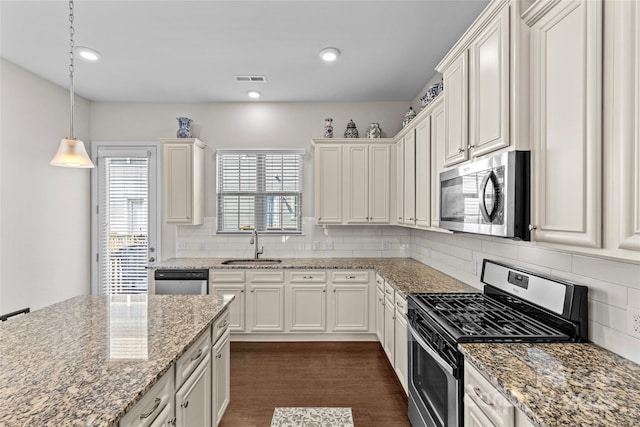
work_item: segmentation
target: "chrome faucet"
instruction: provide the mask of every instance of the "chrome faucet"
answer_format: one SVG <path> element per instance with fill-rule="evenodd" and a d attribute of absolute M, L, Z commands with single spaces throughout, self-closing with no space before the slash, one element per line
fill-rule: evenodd
<path fill-rule="evenodd" d="M 265 247 L 260 247 L 262 248 L 258 249 L 258 233 L 256 229 L 252 229 L 252 236 L 250 242 L 250 244 L 255 245 L 254 250 L 254 259 L 258 259 L 259 255 L 263 254 L 264 248 Z"/>

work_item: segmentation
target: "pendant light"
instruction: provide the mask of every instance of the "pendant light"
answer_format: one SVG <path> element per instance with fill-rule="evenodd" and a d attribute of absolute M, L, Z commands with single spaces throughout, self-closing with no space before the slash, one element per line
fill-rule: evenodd
<path fill-rule="evenodd" d="M 69 5 L 70 39 L 70 50 L 69 54 L 70 62 L 69 68 L 70 82 L 70 136 L 62 139 L 57 152 L 54 157 L 50 162 L 50 165 L 56 166 L 78 168 L 94 168 L 95 166 L 89 157 L 82 141 L 74 137 L 74 37 L 74 29 L 73 25 L 74 17 L 74 1 L 70 0 Z"/>

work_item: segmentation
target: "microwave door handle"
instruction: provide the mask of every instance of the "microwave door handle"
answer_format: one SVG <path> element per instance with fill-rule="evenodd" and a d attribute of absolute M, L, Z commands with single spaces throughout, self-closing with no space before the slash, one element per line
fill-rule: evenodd
<path fill-rule="evenodd" d="M 489 171 L 484 177 L 481 183 L 480 187 L 481 189 L 480 206 L 481 213 L 485 221 L 491 223 L 495 218 L 496 213 L 498 204 L 496 200 L 498 188 L 497 185 L 497 177 L 493 171 Z M 493 190 L 491 197 L 491 211 L 490 213 L 486 205 L 487 195 L 487 188 L 490 181 L 492 186 Z"/>

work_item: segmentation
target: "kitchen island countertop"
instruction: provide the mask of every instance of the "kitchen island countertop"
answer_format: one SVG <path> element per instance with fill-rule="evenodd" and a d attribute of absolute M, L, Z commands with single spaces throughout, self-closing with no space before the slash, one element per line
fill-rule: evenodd
<path fill-rule="evenodd" d="M 459 344 L 467 361 L 475 367 L 538 427 L 610 426 L 631 427 L 640 425 L 640 366 L 597 345 L 586 343 L 529 344 L 523 343 L 499 344 L 474 344 Z"/>
<path fill-rule="evenodd" d="M 79 296 L 9 320 L 0 324 L 0 427 L 26 426 L 113 426 L 136 403 L 221 314 L 232 299 L 221 299 L 214 295 L 182 296 L 113 295 L 109 296 Z"/>
<path fill-rule="evenodd" d="M 227 268 L 236 269 L 251 269 L 255 268 L 266 269 L 365 269 L 374 270 L 405 296 L 413 292 L 480 292 L 479 290 L 415 260 L 408 258 L 284 258 L 281 263 L 272 265 L 257 265 L 253 266 L 223 265 L 224 258 L 171 258 L 149 268 L 158 269 L 204 269 L 208 268 L 219 269 Z"/>

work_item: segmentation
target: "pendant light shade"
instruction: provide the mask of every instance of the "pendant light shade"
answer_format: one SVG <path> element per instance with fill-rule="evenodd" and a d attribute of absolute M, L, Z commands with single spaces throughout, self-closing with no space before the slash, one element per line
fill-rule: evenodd
<path fill-rule="evenodd" d="M 70 50 L 69 54 L 70 62 L 69 68 L 70 86 L 70 136 L 62 139 L 57 152 L 50 162 L 50 165 L 63 167 L 80 168 L 94 168 L 95 166 L 89 157 L 82 141 L 74 137 L 74 52 L 75 48 L 73 35 L 75 31 L 73 26 L 74 18 L 74 4 L 73 0 L 69 0 L 69 19 L 70 25 L 69 29 L 70 39 Z"/>
<path fill-rule="evenodd" d="M 85 148 L 83 141 L 75 138 L 65 138 L 61 140 L 57 153 L 51 161 L 50 165 L 63 167 L 82 168 L 93 168 L 95 166 L 89 157 Z"/>

